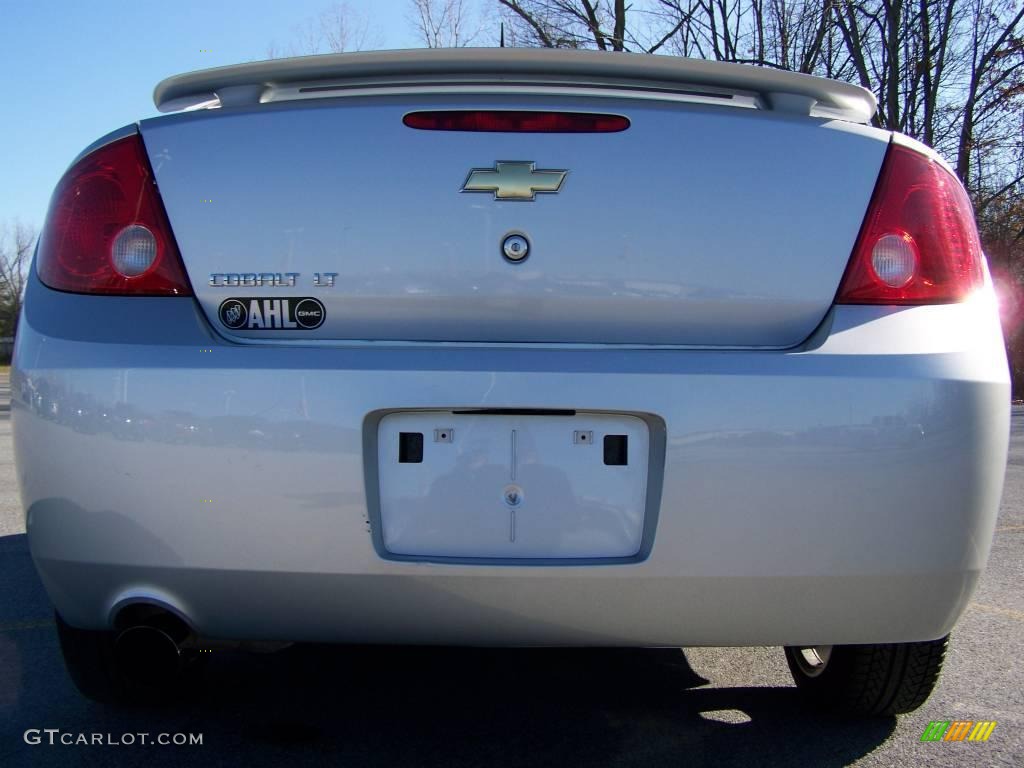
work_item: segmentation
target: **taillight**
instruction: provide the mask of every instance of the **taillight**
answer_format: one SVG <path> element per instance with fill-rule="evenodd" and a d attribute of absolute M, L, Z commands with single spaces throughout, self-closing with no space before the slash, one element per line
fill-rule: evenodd
<path fill-rule="evenodd" d="M 442 110 L 407 113 L 403 118 L 403 123 L 409 127 L 424 130 L 480 132 L 578 133 L 605 133 L 625 131 L 630 125 L 628 118 L 616 115 L 566 112 L 521 111 L 503 110 Z"/>
<path fill-rule="evenodd" d="M 893 143 L 889 148 L 864 222 L 836 299 L 839 304 L 934 304 L 960 301 L 983 284 L 982 252 L 970 201 L 960 182 L 940 164 L 908 148 Z"/>
<path fill-rule="evenodd" d="M 137 134 L 113 142 L 89 154 L 65 173 L 54 193 L 40 240 L 37 261 L 38 274 L 43 283 L 55 289 L 80 293 L 147 295 L 188 295 L 192 293 L 141 139 Z"/>

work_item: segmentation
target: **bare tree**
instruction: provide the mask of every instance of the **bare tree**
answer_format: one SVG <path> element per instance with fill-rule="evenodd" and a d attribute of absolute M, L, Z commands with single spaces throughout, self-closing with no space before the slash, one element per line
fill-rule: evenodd
<path fill-rule="evenodd" d="M 380 46 L 380 33 L 373 25 L 369 17 L 346 2 L 338 2 L 326 8 L 317 16 L 307 18 L 292 29 L 292 39 L 286 48 L 279 47 L 274 41 L 269 45 L 266 52 L 268 58 L 276 58 L 285 53 L 290 56 L 296 56 L 364 50 Z"/>
<path fill-rule="evenodd" d="M 353 10 L 347 3 L 341 2 L 322 12 L 320 19 L 324 42 L 329 52 L 357 51 L 379 46 L 376 33 L 372 29 L 369 18 L 365 14 Z"/>
<path fill-rule="evenodd" d="M 1016 10 L 1010 1 L 973 0 L 969 17 L 971 29 L 967 51 L 970 65 L 970 76 L 965 95 L 956 162 L 957 173 L 967 182 L 972 181 L 972 153 L 979 149 L 979 128 L 983 135 L 986 120 L 991 114 L 997 118 L 994 122 L 1002 122 L 999 118 L 1007 115 L 1020 114 L 1024 92 L 1024 40 L 1022 36 L 1024 8 Z M 989 142 L 1009 139 L 1002 130 L 1001 135 L 990 137 Z"/>
<path fill-rule="evenodd" d="M 0 336 L 13 336 L 16 330 L 37 235 L 34 229 L 15 220 L 12 233 L 5 227 L 0 230 Z"/>
<path fill-rule="evenodd" d="M 471 45 L 479 38 L 481 31 L 480 19 L 474 15 L 473 9 L 467 0 L 410 0 L 412 20 L 424 44 L 429 48 L 442 48 L 463 47 Z"/>
<path fill-rule="evenodd" d="M 1024 107 L 1024 10 L 1019 0 L 644 0 L 628 4 L 620 0 L 497 0 L 511 26 L 513 44 L 609 50 L 657 51 L 663 48 L 679 55 L 767 66 L 852 81 L 874 91 L 879 101 L 874 124 L 919 138 L 952 158 L 958 173 L 978 200 L 982 188 L 990 194 L 1016 194 L 1022 179 L 1003 173 L 1022 150 L 1018 115 Z"/>
<path fill-rule="evenodd" d="M 683 25 L 682 19 L 669 19 L 663 9 L 654 4 L 637 7 L 622 0 L 498 0 L 503 9 L 513 45 L 526 45 L 561 48 L 595 48 L 608 51 L 631 51 L 653 53 L 661 49 Z"/>

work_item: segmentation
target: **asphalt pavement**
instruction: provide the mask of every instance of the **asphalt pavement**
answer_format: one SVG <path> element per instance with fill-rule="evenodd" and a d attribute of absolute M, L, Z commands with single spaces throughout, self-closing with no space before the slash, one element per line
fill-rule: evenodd
<path fill-rule="evenodd" d="M 0 379 L 0 766 L 178 766 L 322 764 L 344 766 L 729 766 L 1024 766 L 1024 559 L 1024 408 L 1015 407 L 1006 487 L 990 562 L 973 601 L 957 627 L 938 691 L 916 714 L 871 721 L 845 720 L 805 707 L 794 691 L 780 648 L 653 650 L 493 650 L 295 646 L 275 654 L 218 653 L 209 658 L 203 687 L 194 702 L 170 708 L 112 711 L 84 700 L 75 692 L 62 667 L 50 606 L 28 555 L 12 460 L 7 382 Z M 921 733 L 931 720 L 985 720 L 998 722 L 988 742 L 920 742 Z M 140 744 L 143 732 L 149 742 L 173 734 L 201 735 L 202 745 Z M 80 743 L 60 744 L 61 733 Z"/>

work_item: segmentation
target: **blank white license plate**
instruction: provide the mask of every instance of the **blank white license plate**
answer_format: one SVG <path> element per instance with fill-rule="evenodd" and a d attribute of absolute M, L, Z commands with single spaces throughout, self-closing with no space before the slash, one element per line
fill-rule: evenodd
<path fill-rule="evenodd" d="M 379 493 L 383 542 L 387 551 L 396 555 L 475 558 L 611 558 L 636 556 L 642 543 L 647 485 L 649 437 L 647 424 L 638 417 L 589 413 L 565 415 L 458 414 L 447 411 L 395 413 L 383 417 L 378 426 Z"/>

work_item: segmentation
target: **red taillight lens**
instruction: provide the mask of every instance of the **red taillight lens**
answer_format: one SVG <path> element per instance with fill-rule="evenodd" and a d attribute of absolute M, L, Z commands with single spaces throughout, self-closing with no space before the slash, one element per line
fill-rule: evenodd
<path fill-rule="evenodd" d="M 982 252 L 969 198 L 958 180 L 941 165 L 911 149 L 894 144 L 890 146 L 863 225 L 836 299 L 839 304 L 928 304 L 960 301 L 983 284 Z"/>
<path fill-rule="evenodd" d="M 54 192 L 39 244 L 37 268 L 41 281 L 52 288 L 81 293 L 148 295 L 191 295 L 191 290 L 140 137 L 134 135 L 113 142 L 93 152 L 66 172 Z"/>
<path fill-rule="evenodd" d="M 631 122 L 625 117 L 614 115 L 562 112 L 479 110 L 453 111 L 433 111 L 408 113 L 403 118 L 403 123 L 409 127 L 424 130 L 485 132 L 583 133 L 606 133 L 626 130 Z"/>

